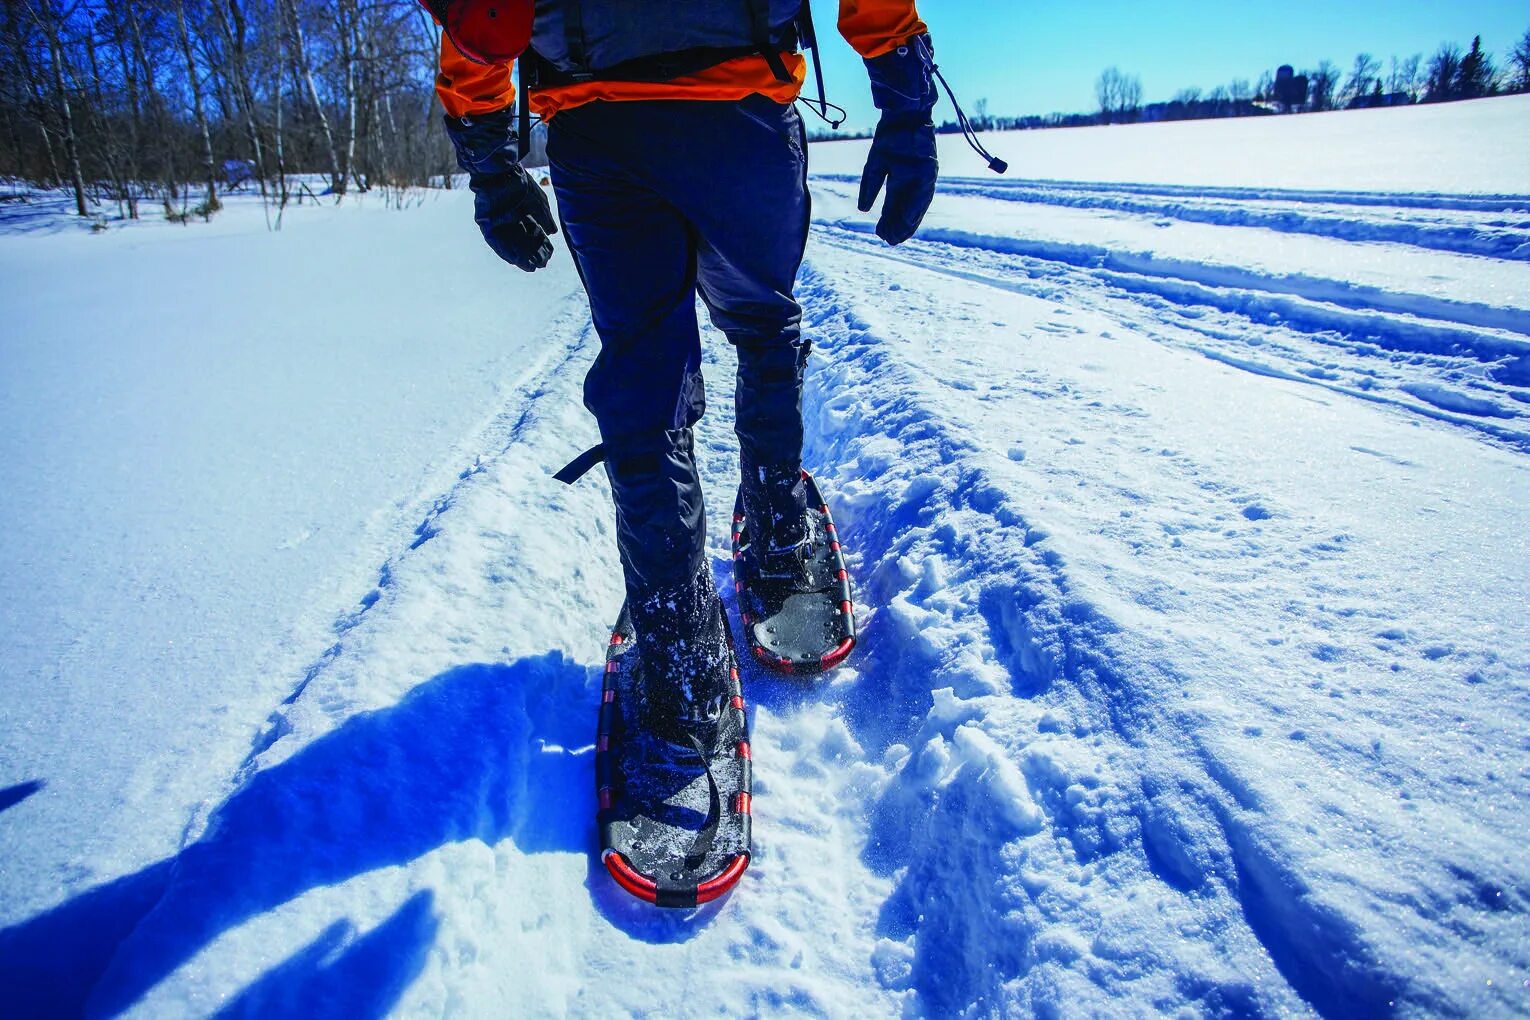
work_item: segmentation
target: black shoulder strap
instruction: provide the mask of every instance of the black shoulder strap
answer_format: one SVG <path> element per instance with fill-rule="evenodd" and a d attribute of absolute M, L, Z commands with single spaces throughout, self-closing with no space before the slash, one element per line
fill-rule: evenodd
<path fill-rule="evenodd" d="M 524 162 L 530 154 L 532 145 L 529 100 L 529 77 L 527 62 L 524 55 L 517 60 L 516 72 L 518 83 L 517 107 L 519 136 L 518 155 L 519 161 Z"/>
<path fill-rule="evenodd" d="M 798 33 L 803 49 L 817 50 L 816 28 L 814 24 L 810 0 L 803 0 L 800 6 L 797 19 Z"/>
<path fill-rule="evenodd" d="M 765 59 L 776 79 L 783 82 L 790 82 L 792 78 L 785 66 L 776 43 L 772 38 L 769 0 L 746 0 L 750 19 L 752 41 L 757 50 Z"/>
<path fill-rule="evenodd" d="M 845 111 L 836 104 L 832 104 L 828 101 L 823 72 L 822 60 L 817 41 L 810 0 L 802 0 L 796 24 L 799 36 L 805 49 L 809 50 L 812 58 L 818 94 L 816 102 L 818 116 L 836 130 L 845 118 Z M 838 120 L 831 118 L 828 112 L 831 105 L 842 114 Z M 815 102 L 809 101 L 807 105 L 811 108 Z"/>
<path fill-rule="evenodd" d="M 569 65 L 573 68 L 572 75 L 575 80 L 583 80 L 593 77 L 588 62 L 587 41 L 585 35 L 581 0 L 564 0 L 565 38 Z"/>

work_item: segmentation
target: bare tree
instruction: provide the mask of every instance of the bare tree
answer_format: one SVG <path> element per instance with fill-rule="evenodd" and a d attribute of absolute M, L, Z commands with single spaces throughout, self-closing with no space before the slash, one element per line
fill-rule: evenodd
<path fill-rule="evenodd" d="M 346 137 L 344 159 L 337 193 L 345 194 L 348 180 L 355 179 L 355 161 L 358 121 L 356 21 L 358 14 L 356 0 L 336 0 L 335 5 L 340 53 L 343 68 L 346 117 Z M 357 180 L 359 190 L 365 190 Z"/>
<path fill-rule="evenodd" d="M 52 124 L 52 111 L 42 78 L 30 54 L 29 36 L 36 23 L 29 14 L 24 18 L 18 0 L 5 0 L 7 34 L 16 68 L 20 71 L 24 89 L 24 104 L 36 128 L 45 154 L 48 171 L 47 183 L 62 184 L 63 180 L 54 145 L 54 128 Z"/>
<path fill-rule="evenodd" d="M 1511 76 L 1508 86 L 1515 92 L 1530 92 L 1530 28 L 1525 33 L 1512 49 L 1509 58 Z"/>
<path fill-rule="evenodd" d="M 1104 70 L 1097 79 L 1095 85 L 1096 95 L 1102 121 L 1107 124 L 1112 122 L 1118 108 L 1120 85 L 1122 75 L 1118 67 L 1113 66 Z"/>
<path fill-rule="evenodd" d="M 297 71 L 303 81 L 312 110 L 321 130 L 327 155 L 331 188 L 338 193 L 344 190 L 333 134 L 325 106 L 318 89 L 309 57 L 304 33 L 297 9 L 296 0 L 279 0 L 284 30 L 288 37 L 288 44 L 293 54 Z"/>
<path fill-rule="evenodd" d="M 1393 57 L 1394 74 L 1390 91 L 1406 94 L 1410 103 L 1418 102 L 1422 88 L 1421 68 L 1422 62 L 1422 54 L 1414 54 L 1400 61 Z"/>
<path fill-rule="evenodd" d="M 1349 79 L 1343 90 L 1342 95 L 1345 102 L 1349 103 L 1372 92 L 1381 66 L 1369 53 L 1362 52 L 1356 55 Z"/>
<path fill-rule="evenodd" d="M 128 175 L 133 184 L 128 193 L 129 216 L 134 219 L 139 218 L 137 186 L 139 178 L 139 160 L 143 130 L 140 88 L 134 62 L 131 57 L 123 22 L 130 15 L 124 6 L 108 7 L 107 15 L 121 71 L 123 86 L 127 94 L 129 118 L 127 127 L 128 137 L 126 152 Z"/>
<path fill-rule="evenodd" d="M 1140 77 L 1135 75 L 1129 75 L 1124 78 L 1121 89 L 1121 108 L 1130 118 L 1135 119 L 1141 108 L 1143 93 L 1143 89 Z"/>
<path fill-rule="evenodd" d="M 29 12 L 45 38 L 56 107 L 64 143 L 65 160 L 74 194 L 78 215 L 85 218 L 88 214 L 85 183 L 80 154 L 80 147 L 66 79 L 68 75 L 65 66 L 65 50 L 63 35 L 66 12 L 59 9 L 49 0 L 26 0 Z"/>
<path fill-rule="evenodd" d="M 1228 93 L 1231 100 L 1237 104 L 1244 104 L 1254 97 L 1254 88 L 1246 78 L 1235 78 L 1228 84 Z"/>
<path fill-rule="evenodd" d="M 1325 59 L 1313 70 L 1306 72 L 1309 84 L 1309 107 L 1315 112 L 1330 110 L 1334 105 L 1334 97 L 1340 74 L 1338 67 L 1330 61 Z"/>
<path fill-rule="evenodd" d="M 1459 48 L 1451 44 L 1443 44 L 1430 61 L 1427 76 L 1425 102 L 1438 102 L 1458 98 L 1457 82 L 1462 60 L 1462 54 Z"/>
<path fill-rule="evenodd" d="M 1137 76 L 1123 74 L 1118 67 L 1112 66 L 1103 71 L 1096 81 L 1095 89 L 1102 122 L 1109 123 L 1133 119 L 1141 106 L 1142 92 L 1141 80 Z"/>
<path fill-rule="evenodd" d="M 273 91 L 275 113 L 274 120 L 274 150 L 278 187 L 278 211 L 276 226 L 280 228 L 283 213 L 288 203 L 288 185 L 283 133 L 284 123 L 284 107 L 282 81 L 287 69 L 287 33 L 279 31 L 276 35 L 278 48 L 276 66 L 276 79 Z"/>
<path fill-rule="evenodd" d="M 120 135 L 115 97 L 110 102 L 106 93 L 108 83 L 104 75 L 100 53 L 105 43 L 98 39 L 101 17 L 83 18 L 78 43 L 84 52 L 89 70 L 88 84 L 78 90 L 88 98 L 84 113 L 90 128 L 86 136 L 94 144 L 96 157 L 112 187 L 120 214 L 125 208 L 128 218 L 137 218 L 135 147 Z"/>
<path fill-rule="evenodd" d="M 262 197 L 266 196 L 266 171 L 262 134 L 258 120 L 258 110 L 247 51 L 247 22 L 238 0 L 214 0 L 213 9 L 216 13 L 216 23 L 229 50 L 230 65 L 223 68 L 224 77 L 232 73 L 231 90 L 235 107 L 241 118 L 250 143 L 256 180 Z"/>
<path fill-rule="evenodd" d="M 216 164 L 212 145 L 210 129 L 203 99 L 202 80 L 195 59 L 187 24 L 185 0 L 177 0 L 176 7 L 178 37 L 187 72 L 187 77 L 193 97 L 193 106 L 197 127 L 202 140 L 205 185 L 206 191 L 203 207 L 204 217 L 209 216 L 221 206 L 217 192 Z"/>

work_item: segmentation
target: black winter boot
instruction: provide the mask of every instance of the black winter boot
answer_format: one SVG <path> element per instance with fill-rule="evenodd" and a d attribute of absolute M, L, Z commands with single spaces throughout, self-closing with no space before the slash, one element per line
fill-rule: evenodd
<path fill-rule="evenodd" d="M 697 737 L 702 748 L 711 748 L 727 705 L 732 661 L 730 642 L 722 604 L 715 588 L 708 565 L 704 564 L 688 582 L 630 596 L 629 608 L 643 667 L 645 719 L 654 732 L 676 743 L 691 746 Z"/>
<path fill-rule="evenodd" d="M 811 538 L 806 518 L 807 494 L 801 469 L 797 465 L 756 463 L 746 456 L 741 459 L 741 493 L 749 542 L 749 556 L 752 567 L 763 576 L 788 578 L 800 572 L 805 546 Z"/>

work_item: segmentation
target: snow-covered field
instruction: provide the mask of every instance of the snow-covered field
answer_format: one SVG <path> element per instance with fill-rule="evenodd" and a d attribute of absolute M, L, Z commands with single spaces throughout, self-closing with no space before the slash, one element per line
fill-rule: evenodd
<path fill-rule="evenodd" d="M 291 211 L 280 234 L 238 200 L 209 226 L 146 224 L 90 236 L 52 215 L 0 215 L 0 485 L 10 508 L 0 563 L 0 1002 L 21 1015 L 834 1015 L 1500 1015 L 1530 1012 L 1530 273 L 1530 98 L 1417 109 L 998 136 L 1012 178 L 994 178 L 948 138 L 945 183 L 919 240 L 888 250 L 853 206 L 862 142 L 814 148 L 815 229 L 799 291 L 817 345 L 807 399 L 811 467 L 831 492 L 858 588 L 864 642 L 846 667 L 812 684 L 749 673 L 756 763 L 756 857 L 738 891 L 694 915 L 659 914 L 616 890 L 593 855 L 594 673 L 621 596 L 605 488 L 597 476 L 566 489 L 549 475 L 593 439 L 579 384 L 597 344 L 566 251 L 535 277 L 503 268 L 478 241 L 465 193 L 441 194 L 401 213 L 373 201 Z M 737 462 L 726 399 L 715 399 L 700 436 L 719 579 Z M 709 332 L 709 379 L 726 395 L 732 352 Z"/>

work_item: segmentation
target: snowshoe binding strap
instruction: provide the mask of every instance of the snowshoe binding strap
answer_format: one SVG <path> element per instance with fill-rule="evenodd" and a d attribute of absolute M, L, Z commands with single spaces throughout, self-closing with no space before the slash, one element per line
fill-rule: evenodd
<path fill-rule="evenodd" d="M 691 752 L 704 770 L 709 790 L 709 806 L 706 818 L 684 859 L 687 871 L 701 868 L 714 843 L 722 814 L 720 787 L 710 754 L 695 731 L 672 712 L 650 712 L 649 725 L 652 731 L 674 747 Z"/>
<path fill-rule="evenodd" d="M 709 748 L 701 736 L 679 723 L 660 732 L 642 719 L 641 670 L 631 618 L 625 606 L 608 644 L 597 734 L 595 771 L 602 863 L 619 887 L 639 899 L 663 907 L 694 908 L 723 896 L 736 884 L 748 866 L 751 850 L 751 760 L 746 715 L 736 662 L 730 654 L 719 745 Z M 632 768 L 645 769 L 644 740 L 668 743 L 687 760 L 700 758 L 706 769 L 707 791 L 701 794 L 698 773 L 687 788 L 654 800 L 634 789 Z M 702 823 L 675 823 L 673 812 L 699 819 L 705 810 Z"/>
<path fill-rule="evenodd" d="M 709 810 L 707 818 L 685 858 L 685 865 L 688 870 L 701 868 L 714 843 L 721 816 L 721 799 L 719 787 L 710 758 L 701 745 L 700 739 L 693 733 L 687 733 L 688 740 L 703 764 L 709 786 Z"/>

